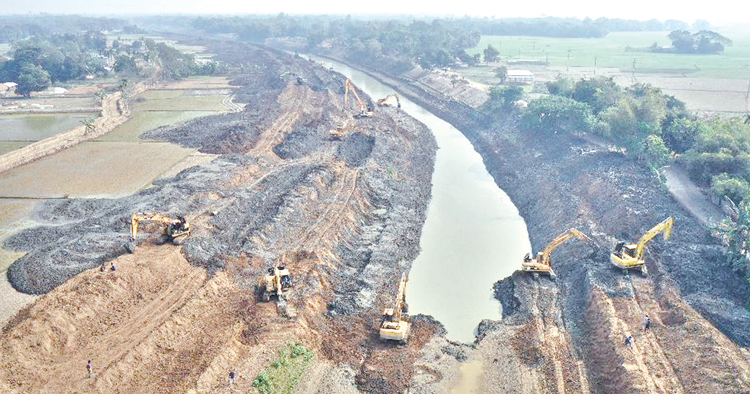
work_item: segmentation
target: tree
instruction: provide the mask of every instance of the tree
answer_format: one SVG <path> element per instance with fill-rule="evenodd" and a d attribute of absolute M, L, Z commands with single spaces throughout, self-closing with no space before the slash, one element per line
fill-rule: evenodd
<path fill-rule="evenodd" d="M 505 66 L 501 66 L 499 67 L 494 69 L 495 74 L 496 78 L 500 79 L 501 83 L 504 84 L 507 79 L 508 75 L 508 68 Z"/>
<path fill-rule="evenodd" d="M 668 36 L 676 52 L 683 53 L 694 53 L 711 54 L 720 53 L 724 51 L 725 46 L 732 44 L 732 41 L 726 37 L 713 31 L 703 30 L 692 34 L 684 30 L 674 30 Z"/>
<path fill-rule="evenodd" d="M 577 101 L 584 102 L 590 105 L 596 115 L 603 110 L 615 104 L 618 100 L 621 94 L 621 88 L 614 82 L 613 77 L 597 77 L 599 78 L 582 79 L 575 83 L 572 98 Z"/>
<path fill-rule="evenodd" d="M 574 89 L 575 85 L 571 79 L 559 74 L 554 81 L 547 82 L 546 85 L 549 93 L 553 95 L 566 97 L 571 99 Z"/>
<path fill-rule="evenodd" d="M 85 130 L 84 134 L 87 134 L 91 132 L 94 132 L 96 129 L 95 119 L 90 119 L 82 120 L 79 122 L 85 126 Z"/>
<path fill-rule="evenodd" d="M 20 94 L 26 97 L 30 97 L 32 91 L 42 91 L 48 88 L 51 83 L 49 73 L 39 66 L 31 64 L 24 64 L 21 68 L 17 81 L 18 86 L 16 87 L 16 91 Z"/>
<path fill-rule="evenodd" d="M 685 53 L 689 53 L 693 52 L 694 48 L 694 40 L 692 35 L 689 31 L 681 30 L 676 30 L 669 33 L 668 38 L 672 41 L 672 45 L 677 52 Z"/>
<path fill-rule="evenodd" d="M 484 58 L 486 63 L 495 62 L 499 60 L 499 58 L 500 52 L 491 45 L 493 44 L 489 44 L 485 50 L 484 48 Z"/>
<path fill-rule="evenodd" d="M 586 104 L 565 97 L 552 95 L 535 100 L 530 102 L 527 110 L 523 116 L 520 125 L 522 129 L 526 131 L 551 134 L 585 132 L 591 130 L 595 121 L 591 108 Z"/>
<path fill-rule="evenodd" d="M 484 104 L 483 109 L 486 113 L 493 113 L 499 110 L 506 112 L 515 108 L 516 102 L 522 99 L 524 95 L 524 90 L 520 87 L 515 86 L 513 87 L 493 87 L 490 92 L 488 101 Z"/>

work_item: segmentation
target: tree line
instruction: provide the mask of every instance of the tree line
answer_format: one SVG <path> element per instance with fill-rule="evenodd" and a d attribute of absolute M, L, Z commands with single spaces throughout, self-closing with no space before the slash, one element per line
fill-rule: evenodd
<path fill-rule="evenodd" d="M 64 34 L 69 33 L 76 34 L 82 31 L 132 30 L 134 26 L 128 24 L 125 20 L 112 18 L 96 17 L 89 17 L 73 15 L 56 15 L 41 14 L 37 15 L 8 15 L 0 16 L 0 43 L 4 42 L 11 43 L 38 35 Z"/>
<path fill-rule="evenodd" d="M 197 62 L 193 55 L 185 54 L 163 43 L 156 43 L 153 39 L 143 38 L 127 43 L 117 39 L 108 45 L 107 37 L 100 31 L 91 31 L 76 34 L 70 33 L 63 34 L 37 35 L 14 43 L 10 53 L 10 59 L 4 61 L 0 60 L 0 78 L 4 83 L 9 81 L 18 83 L 16 89 L 17 93 L 29 97 L 31 92 L 46 90 L 52 83 L 81 79 L 89 75 L 106 76 L 115 74 L 122 77 L 136 77 L 160 79 L 179 79 L 194 75 L 210 75 L 224 71 L 215 61 Z"/>

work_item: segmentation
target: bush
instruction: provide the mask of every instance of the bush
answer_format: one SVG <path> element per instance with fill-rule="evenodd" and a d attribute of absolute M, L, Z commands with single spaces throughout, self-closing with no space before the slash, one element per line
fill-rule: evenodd
<path fill-rule="evenodd" d="M 646 139 L 644 149 L 644 155 L 646 160 L 653 165 L 657 167 L 661 167 L 668 164 L 671 160 L 670 150 L 666 146 L 663 140 L 658 135 L 649 135 Z"/>
<path fill-rule="evenodd" d="M 711 189 L 717 196 L 721 197 L 725 196 L 732 200 L 736 205 L 743 201 L 750 191 L 750 185 L 746 180 L 739 177 L 733 177 L 726 173 L 721 174 L 713 177 L 711 181 Z"/>
<path fill-rule="evenodd" d="M 553 134 L 562 132 L 566 133 L 583 132 L 590 131 L 595 124 L 596 120 L 590 108 L 587 104 L 578 102 L 569 98 L 560 96 L 548 96 L 532 101 L 529 105 L 527 110 L 523 115 L 520 126 L 525 131 Z"/>
<path fill-rule="evenodd" d="M 572 80 L 568 78 L 561 75 L 558 75 L 554 81 L 548 82 L 546 84 L 547 89 L 550 94 L 570 98 L 572 97 L 574 89 L 574 84 Z"/>

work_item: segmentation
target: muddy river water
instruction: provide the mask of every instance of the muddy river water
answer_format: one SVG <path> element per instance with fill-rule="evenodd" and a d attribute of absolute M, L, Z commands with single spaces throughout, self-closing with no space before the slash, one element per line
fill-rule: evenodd
<path fill-rule="evenodd" d="M 421 107 L 401 97 L 402 109 L 431 129 L 439 145 L 432 180 L 432 198 L 420 241 L 421 253 L 414 262 L 409 277 L 406 296 L 410 314 L 430 314 L 445 325 L 450 339 L 465 342 L 473 342 L 476 327 L 482 319 L 501 319 L 501 304 L 493 298 L 492 283 L 508 276 L 520 267 L 523 255 L 531 250 L 526 224 L 505 192 L 496 185 L 480 157 L 471 144 L 457 129 Z M 355 85 L 375 99 L 382 98 L 394 91 L 365 74 L 342 64 L 319 58 L 314 58 L 350 78 Z"/>

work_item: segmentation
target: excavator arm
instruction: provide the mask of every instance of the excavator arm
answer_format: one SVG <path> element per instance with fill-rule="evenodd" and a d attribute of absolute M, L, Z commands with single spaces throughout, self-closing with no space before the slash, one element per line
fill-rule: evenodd
<path fill-rule="evenodd" d="M 553 251 L 562 244 L 571 238 L 574 237 L 582 241 L 590 240 L 584 233 L 583 233 L 575 228 L 569 228 L 567 231 L 559 235 L 551 242 L 546 247 L 543 252 L 542 259 L 541 263 L 550 266 L 550 256 Z"/>
<path fill-rule="evenodd" d="M 180 220 L 172 218 L 159 214 L 148 214 L 138 213 L 131 216 L 131 237 L 134 241 L 136 238 L 140 222 L 151 221 L 166 224 L 176 223 Z"/>
<path fill-rule="evenodd" d="M 664 239 L 669 240 L 673 226 L 673 217 L 669 217 L 663 221 L 652 228 L 643 235 L 639 240 L 636 247 L 636 254 L 635 259 L 641 260 L 647 244 L 660 233 L 664 232 Z"/>
<path fill-rule="evenodd" d="M 360 107 L 360 112 L 356 117 L 371 117 L 374 115 L 372 111 L 368 110 L 368 109 L 365 103 L 361 98 L 358 93 L 355 87 L 348 78 L 345 83 L 345 97 L 344 102 L 345 106 L 348 106 L 348 102 L 349 92 L 351 91 L 357 100 Z"/>
<path fill-rule="evenodd" d="M 182 237 L 189 235 L 190 231 L 190 225 L 184 217 L 180 216 L 175 217 L 170 217 L 160 214 L 151 214 L 137 213 L 131 216 L 130 241 L 125 244 L 125 248 L 133 254 L 136 246 L 136 239 L 141 222 L 155 222 L 164 225 L 164 234 L 176 244 L 181 242 Z"/>
<path fill-rule="evenodd" d="M 378 100 L 377 104 L 381 106 L 390 106 L 389 102 L 388 104 L 388 99 L 392 97 L 396 98 L 397 106 L 398 108 L 402 108 L 401 107 L 400 99 L 398 95 L 394 93 L 388 95 L 384 98 Z"/>
<path fill-rule="evenodd" d="M 583 241 L 590 240 L 587 236 L 580 231 L 574 228 L 569 228 L 568 230 L 554 238 L 546 247 L 543 251 L 538 253 L 536 258 L 532 258 L 529 253 L 527 254 L 522 265 L 522 271 L 533 272 L 535 276 L 541 273 L 549 274 L 551 279 L 555 279 L 556 275 L 552 269 L 550 259 L 551 253 L 558 247 L 569 239 L 574 237 Z"/>

